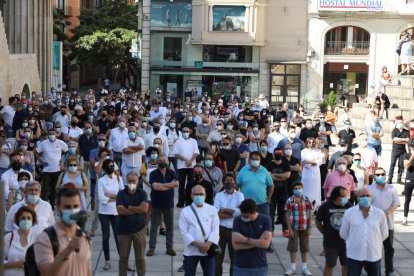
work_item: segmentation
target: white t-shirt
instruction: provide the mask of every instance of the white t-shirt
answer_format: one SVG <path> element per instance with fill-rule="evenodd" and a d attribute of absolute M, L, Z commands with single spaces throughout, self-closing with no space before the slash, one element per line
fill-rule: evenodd
<path fill-rule="evenodd" d="M 175 144 L 174 147 L 173 153 L 174 155 L 179 154 L 185 158 L 187 159 L 191 159 L 192 158 L 194 154 L 199 154 L 199 152 L 198 145 L 196 140 L 192 138 L 190 138 L 186 140 L 182 137 L 180 137 Z M 182 160 L 177 158 L 177 168 L 180 169 L 187 168 L 192 168 L 196 165 L 196 161 L 194 160 L 191 165 L 190 167 L 187 166 L 186 162 Z"/>
<path fill-rule="evenodd" d="M 135 141 L 133 141 L 129 138 L 125 139 L 124 143 L 123 143 L 125 147 L 132 146 L 136 146 L 143 145 L 144 149 L 137 152 L 131 154 L 127 154 L 123 153 L 122 156 L 122 165 L 124 165 L 128 167 L 132 167 L 139 168 L 142 166 L 142 156 L 145 149 L 144 140 L 140 137 L 136 137 Z"/>
<path fill-rule="evenodd" d="M 78 138 L 83 134 L 83 130 L 80 128 L 76 126 L 77 127 L 64 127 L 62 131 L 62 133 L 67 135 L 71 138 Z"/>
<path fill-rule="evenodd" d="M 3 113 L 3 118 L 6 125 L 12 126 L 14 116 L 16 112 L 14 108 L 12 106 L 8 105 L 7 105 L 3 107 L 3 108 L 0 112 L 2 115 Z"/>
<path fill-rule="evenodd" d="M 20 169 L 19 173 L 16 174 L 13 170 L 13 169 L 10 168 L 1 175 L 1 179 L 4 183 L 4 192 L 5 198 L 7 198 L 10 191 L 11 190 L 17 190 L 19 187 L 17 179 L 20 172 L 25 172 L 29 174 L 30 176 L 30 180 L 33 180 L 32 175 L 29 171 L 22 169 Z"/>
<path fill-rule="evenodd" d="M 45 167 L 43 169 L 44 172 L 56 172 L 60 171 L 60 169 L 59 164 L 62 157 L 62 152 L 67 152 L 68 148 L 67 144 L 62 141 L 57 139 L 53 142 L 50 142 L 48 139 L 41 142 L 36 150 L 40 154 L 42 154 L 41 158 L 45 162 L 49 164 Z"/>

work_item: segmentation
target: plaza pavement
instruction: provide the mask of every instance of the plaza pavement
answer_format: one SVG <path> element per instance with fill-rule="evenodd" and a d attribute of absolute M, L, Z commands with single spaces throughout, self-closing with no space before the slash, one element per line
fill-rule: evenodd
<path fill-rule="evenodd" d="M 396 274 L 407 276 L 414 275 L 414 213 L 409 214 L 409 226 L 402 226 L 404 196 L 400 195 L 403 189 L 402 185 L 394 184 L 397 188 L 400 196 L 401 207 L 396 211 L 395 218 L 396 219 L 394 244 L 395 252 L 394 262 Z M 174 248 L 178 255 L 174 257 L 165 254 L 165 236 L 158 236 L 156 255 L 152 257 L 146 257 L 146 267 L 147 271 L 146 275 L 153 276 L 173 276 L 184 275 L 184 273 L 177 272 L 178 267 L 182 264 L 183 241 L 178 228 L 178 220 L 181 209 L 175 208 L 174 243 Z M 269 266 L 269 275 L 284 275 L 284 271 L 290 264 L 289 253 L 286 251 L 287 239 L 282 236 L 281 226 L 277 224 L 274 237 L 272 241 L 274 253 L 267 253 L 267 258 Z M 93 238 L 92 269 L 93 275 L 105 276 L 114 275 L 118 275 L 118 261 L 119 259 L 111 231 L 110 247 L 111 251 L 112 269 L 108 271 L 103 271 L 104 259 L 102 248 L 102 236 L 99 228 L 97 235 Z M 311 272 L 316 276 L 323 275 L 324 257 L 318 256 L 322 249 L 322 236 L 313 224 L 312 233 L 310 239 L 310 253 L 308 257 L 308 266 Z M 384 145 L 383 155 L 380 158 L 379 164 L 388 171 L 390 159 L 390 145 Z M 223 275 L 229 275 L 229 258 L 226 257 L 223 269 Z M 298 253 L 297 271 L 297 275 L 301 275 L 301 264 L 299 255 Z M 129 261 L 130 265 L 135 265 L 133 250 L 131 250 Z M 334 276 L 341 275 L 339 262 L 334 271 Z M 203 275 L 199 266 L 197 275 Z M 136 272 L 128 272 L 128 275 L 137 275 Z M 87 226 L 87 230 L 90 231 L 90 219 Z M 410 210 L 412 211 L 414 207 L 414 202 Z M 382 271 L 384 276 L 384 267 Z M 146 251 L 148 248 L 148 241 L 147 246 Z"/>

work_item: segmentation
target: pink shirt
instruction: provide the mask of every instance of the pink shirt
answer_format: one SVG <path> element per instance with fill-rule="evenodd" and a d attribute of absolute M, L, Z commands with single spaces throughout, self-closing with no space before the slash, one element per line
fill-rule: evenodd
<path fill-rule="evenodd" d="M 334 171 L 327 174 L 324 185 L 323 187 L 327 195 L 327 197 L 330 197 L 332 191 L 335 187 L 339 186 L 343 187 L 347 190 L 348 194 L 348 198 L 350 198 L 351 191 L 352 192 L 355 188 L 355 184 L 353 178 L 349 173 L 345 172 L 345 174 L 341 175 L 339 171 Z"/>

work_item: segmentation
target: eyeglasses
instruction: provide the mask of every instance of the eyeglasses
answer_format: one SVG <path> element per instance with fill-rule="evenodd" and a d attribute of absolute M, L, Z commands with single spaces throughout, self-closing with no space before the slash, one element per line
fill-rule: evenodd
<path fill-rule="evenodd" d="M 204 196 L 206 194 L 200 193 L 196 194 L 193 194 L 193 196 Z"/>
<path fill-rule="evenodd" d="M 307 144 L 309 145 L 314 145 L 316 143 L 311 142 L 309 143 Z"/>
<path fill-rule="evenodd" d="M 98 141 L 106 141 L 106 139 L 98 139 Z"/>
<path fill-rule="evenodd" d="M 360 199 L 362 197 L 368 197 L 368 198 L 372 196 L 369 195 L 359 195 Z"/>
<path fill-rule="evenodd" d="M 182 133 L 189 133 L 189 131 L 182 131 Z"/>
<path fill-rule="evenodd" d="M 77 164 L 69 164 L 69 167 L 77 167 Z"/>
<path fill-rule="evenodd" d="M 375 174 L 375 176 L 385 176 L 387 174 L 383 173 L 379 173 L 381 174 Z"/>
<path fill-rule="evenodd" d="M 225 143 L 227 144 L 223 144 L 223 146 L 229 146 L 229 144 Z"/>
<path fill-rule="evenodd" d="M 323 117 L 319 117 L 319 119 L 326 119 Z"/>
<path fill-rule="evenodd" d="M 218 124 L 215 126 L 223 126 L 223 124 Z"/>

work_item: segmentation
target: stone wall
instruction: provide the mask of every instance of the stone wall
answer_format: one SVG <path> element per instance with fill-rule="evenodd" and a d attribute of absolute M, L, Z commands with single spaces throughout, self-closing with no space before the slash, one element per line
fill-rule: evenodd
<path fill-rule="evenodd" d="M 2 16 L 0 12 L 0 98 L 2 98 L 3 103 L 7 103 L 7 98 L 18 93 L 21 93 L 26 83 L 31 91 L 40 91 L 41 86 L 37 64 L 36 55 L 34 54 L 10 54 L 5 32 Z"/>

